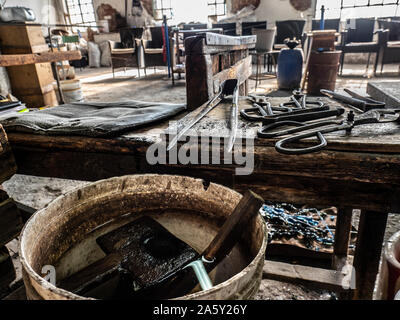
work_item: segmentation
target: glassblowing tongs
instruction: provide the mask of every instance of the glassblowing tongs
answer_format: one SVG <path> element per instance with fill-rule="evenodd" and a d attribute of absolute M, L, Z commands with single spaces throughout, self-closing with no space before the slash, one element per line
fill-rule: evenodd
<path fill-rule="evenodd" d="M 289 136 L 277 142 L 275 147 L 278 152 L 291 155 L 297 155 L 306 154 L 319 151 L 327 146 L 327 142 L 323 134 L 344 130 L 349 133 L 356 126 L 365 124 L 382 123 L 398 121 L 400 120 L 400 109 L 377 109 L 375 110 L 371 110 L 363 114 L 356 117 L 355 116 L 353 111 L 348 112 L 346 118 L 341 120 L 329 120 L 312 123 L 305 123 L 293 121 L 284 121 L 267 125 L 258 131 L 258 137 L 265 138 L 274 138 L 284 136 Z M 290 148 L 286 146 L 289 144 L 299 142 L 303 139 L 316 136 L 318 139 L 320 144 L 304 148 Z M 271 131 L 284 126 L 296 126 L 294 128 L 278 131 Z"/>

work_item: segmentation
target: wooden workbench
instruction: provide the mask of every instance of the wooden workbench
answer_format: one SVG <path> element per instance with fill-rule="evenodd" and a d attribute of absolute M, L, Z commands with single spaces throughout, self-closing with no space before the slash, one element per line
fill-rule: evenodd
<path fill-rule="evenodd" d="M 338 262 L 346 258 L 347 253 L 352 209 L 362 209 L 354 263 L 357 286 L 353 298 L 371 299 L 378 267 L 388 212 L 400 212 L 400 125 L 394 123 L 367 125 L 356 127 L 348 137 L 342 132 L 327 135 L 328 147 L 321 152 L 298 156 L 283 155 L 275 151 L 274 140 L 256 139 L 254 150 L 254 172 L 247 176 L 235 175 L 236 165 L 165 164 L 149 165 L 146 160 L 146 152 L 149 146 L 160 140 L 169 122 L 165 122 L 152 127 L 134 131 L 115 139 L 104 139 L 83 137 L 47 136 L 9 132 L 8 136 L 16 158 L 19 173 L 23 174 L 85 180 L 91 181 L 128 174 L 157 173 L 187 175 L 222 184 L 241 192 L 250 189 L 258 193 L 266 200 L 288 202 L 313 206 L 335 206 L 339 208 L 337 234 L 334 252 L 335 267 L 340 269 Z M 222 104 L 193 128 L 206 135 L 215 137 L 224 136 L 221 129 L 226 128 L 229 104 Z M 239 120 L 240 135 L 246 134 L 248 138 L 254 137 L 260 124 Z M 274 106 L 289 99 L 287 98 L 270 98 Z M 249 107 L 247 100 L 240 100 L 240 108 Z M 198 109 L 189 114 L 178 116 L 187 119 L 197 113 Z M 224 151 L 218 147 L 217 153 L 221 153 L 222 160 Z"/>

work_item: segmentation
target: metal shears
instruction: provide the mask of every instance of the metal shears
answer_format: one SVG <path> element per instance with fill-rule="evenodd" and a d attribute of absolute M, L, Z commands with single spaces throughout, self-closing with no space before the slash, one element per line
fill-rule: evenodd
<path fill-rule="evenodd" d="M 323 134 L 344 130 L 349 133 L 356 126 L 366 124 L 394 122 L 400 120 L 400 109 L 374 109 L 360 115 L 355 116 L 353 111 L 348 112 L 345 118 L 340 120 L 328 120 L 311 123 L 305 123 L 293 121 L 281 121 L 283 122 L 269 124 L 258 131 L 258 136 L 264 138 L 274 138 L 284 136 L 289 136 L 276 143 L 275 147 L 278 152 L 290 155 L 297 155 L 306 154 L 322 150 L 327 146 L 327 142 Z M 310 147 L 302 148 L 291 148 L 287 147 L 288 144 L 293 143 L 300 142 L 301 140 L 310 137 L 317 137 L 319 142 L 318 144 Z M 294 126 L 294 128 L 278 131 L 272 131 L 275 129 L 286 126 Z"/>

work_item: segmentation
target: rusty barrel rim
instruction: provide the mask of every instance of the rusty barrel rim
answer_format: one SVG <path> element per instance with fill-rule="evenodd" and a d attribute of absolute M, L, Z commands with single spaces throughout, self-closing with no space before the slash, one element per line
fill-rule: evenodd
<path fill-rule="evenodd" d="M 33 288 L 40 298 L 44 298 L 37 291 L 35 285 L 39 286 L 43 289 L 55 294 L 57 298 L 61 297 L 68 300 L 97 300 L 93 298 L 81 296 L 56 286 L 47 281 L 35 271 L 27 260 L 27 254 L 25 251 L 26 239 L 25 235 L 34 224 L 39 217 L 48 213 L 48 208 L 52 205 L 67 197 L 94 186 L 95 185 L 100 185 L 106 182 L 123 180 L 124 179 L 134 179 L 140 177 L 165 177 L 173 179 L 182 178 L 193 181 L 203 182 L 202 179 L 172 175 L 143 174 L 141 175 L 129 175 L 101 180 L 94 182 L 82 187 L 78 187 L 66 193 L 61 195 L 52 201 L 43 208 L 35 213 L 27 222 L 23 228 L 20 235 L 21 239 L 19 247 L 20 257 L 24 282 L 29 281 L 29 286 Z M 194 298 L 198 299 L 205 298 L 209 295 L 222 289 L 229 286 L 229 284 L 241 278 L 252 270 L 256 268 L 260 260 L 264 261 L 267 244 L 267 228 L 264 219 L 259 215 L 256 219 L 260 219 L 262 228 L 263 240 L 256 256 L 251 261 L 242 271 L 225 281 L 208 290 L 194 293 L 180 297 L 174 299 L 190 299 Z M 224 189 L 229 193 L 235 194 L 242 198 L 242 195 L 232 189 L 212 182 L 211 185 Z M 37 283 L 32 283 L 31 279 Z"/>

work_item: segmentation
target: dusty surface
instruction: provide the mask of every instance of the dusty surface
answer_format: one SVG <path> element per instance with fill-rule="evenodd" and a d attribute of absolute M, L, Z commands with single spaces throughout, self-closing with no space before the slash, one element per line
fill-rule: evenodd
<path fill-rule="evenodd" d="M 165 71 L 159 69 L 155 75 L 153 70 L 148 70 L 148 77 L 137 79 L 135 70 L 128 70 L 127 73 L 118 72 L 114 80 L 109 69 L 104 68 L 100 69 L 87 69 L 82 72 L 77 71 L 77 75 L 82 81 L 82 85 L 86 101 L 120 101 L 132 99 L 152 101 L 175 102 L 185 102 L 185 81 L 180 81 L 173 87 L 171 81 L 166 76 Z M 43 208 L 48 203 L 62 194 L 74 188 L 84 185 L 87 182 L 17 175 L 3 185 L 12 198 L 37 209 Z M 294 299 L 298 300 L 311 299 L 330 299 L 335 298 L 329 292 L 314 290 L 305 287 L 269 280 L 263 280 L 257 299 Z M 363 76 L 365 70 L 364 66 L 357 66 L 352 69 L 345 69 L 344 76 L 338 80 L 337 89 L 345 87 L 365 93 L 368 78 Z M 385 239 L 400 229 L 400 215 L 390 215 Z M 263 81 L 257 88 L 257 93 L 266 93 L 276 89 L 276 79 Z M 18 262 L 17 242 L 13 241 L 9 246 L 20 276 L 20 269 Z M 398 66 L 385 66 L 385 71 L 397 74 Z M 390 77 L 377 77 L 373 81 L 392 81 L 396 78 Z M 250 87 L 254 88 L 254 81 L 250 81 Z M 357 222 L 357 215 L 354 220 Z"/>

